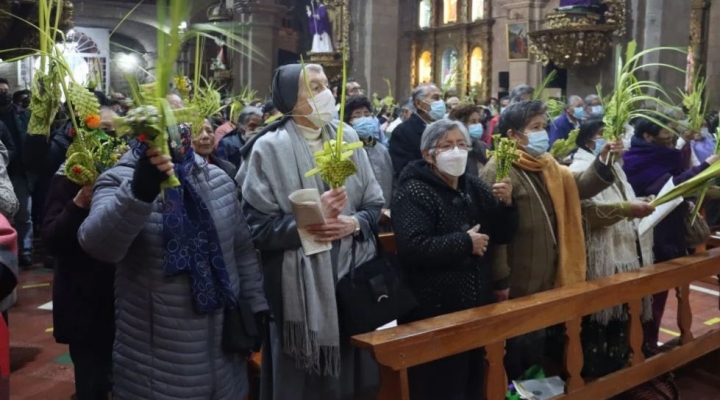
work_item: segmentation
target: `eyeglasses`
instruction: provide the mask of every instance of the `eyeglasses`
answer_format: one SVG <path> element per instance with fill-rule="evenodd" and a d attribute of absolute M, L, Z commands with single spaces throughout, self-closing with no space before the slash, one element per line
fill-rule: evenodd
<path fill-rule="evenodd" d="M 457 147 L 458 149 L 467 151 L 471 147 L 467 145 L 469 144 L 467 144 L 463 142 L 459 143 L 449 144 L 444 144 L 434 147 L 436 151 L 436 153 L 441 153 L 453 150 Z"/>

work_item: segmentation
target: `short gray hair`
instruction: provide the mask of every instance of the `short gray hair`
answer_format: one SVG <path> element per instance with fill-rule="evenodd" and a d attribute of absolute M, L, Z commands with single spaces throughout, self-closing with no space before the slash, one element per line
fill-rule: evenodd
<path fill-rule="evenodd" d="M 513 89 L 510 95 L 510 103 L 516 103 L 522 101 L 524 101 L 523 96 L 532 96 L 535 90 L 535 89 L 530 86 L 525 84 L 521 84 Z"/>
<path fill-rule="evenodd" d="M 261 109 L 254 107 L 249 106 L 244 108 L 243 109 L 238 118 L 238 123 L 243 124 L 252 116 L 258 116 L 262 118 L 263 114 Z"/>
<path fill-rule="evenodd" d="M 596 101 L 594 100 L 599 100 L 599 96 L 595 94 L 589 94 L 591 95 L 587 95 L 584 100 L 585 105 L 590 106 L 592 102 Z"/>
<path fill-rule="evenodd" d="M 439 90 L 436 84 L 431 83 L 427 83 L 421 85 L 417 87 L 412 91 L 411 98 L 413 105 L 418 100 L 425 98 L 428 94 L 429 90 L 434 87 Z"/>
<path fill-rule="evenodd" d="M 463 134 L 467 145 L 470 146 L 471 142 L 470 137 L 466 128 L 460 121 L 453 121 L 446 119 L 441 119 L 428 125 L 422 135 L 421 140 L 421 152 L 434 148 L 440 140 L 446 136 L 449 131 L 458 128 Z"/>
<path fill-rule="evenodd" d="M 576 101 L 584 102 L 583 101 L 581 97 L 576 95 L 573 95 L 569 97 L 567 101 L 567 106 L 572 107 Z"/>

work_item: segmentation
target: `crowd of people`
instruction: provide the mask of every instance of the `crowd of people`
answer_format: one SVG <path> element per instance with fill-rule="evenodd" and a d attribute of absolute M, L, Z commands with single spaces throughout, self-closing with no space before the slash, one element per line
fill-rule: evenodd
<path fill-rule="evenodd" d="M 61 111 L 50 137 L 27 135 L 29 93 L 11 93 L 7 80 L 0 81 L 0 227 L 13 223 L 20 266 L 32 264 L 33 231 L 41 236 L 48 265 L 54 269 L 53 296 L 54 335 L 58 342 L 68 344 L 75 370 L 77 400 L 120 399 L 242 399 L 248 392 L 247 352 L 236 351 L 237 326 L 249 333 L 252 351 L 262 351 L 260 399 L 372 399 L 378 394 L 379 370 L 371 355 L 352 346 L 340 323 L 335 285 L 354 268 L 378 256 L 378 232 L 393 232 L 397 247 L 397 264 L 418 305 L 397 320 L 401 324 L 508 300 L 640 268 L 687 255 L 696 244 L 687 225 L 694 208 L 688 201 L 643 235 L 638 222 L 655 211 L 649 202 L 669 180 L 678 185 L 720 160 L 714 153 L 718 114 L 709 114 L 701 132 L 689 132 L 671 109 L 666 119 L 638 118 L 628 122 L 626 136 L 614 141 L 605 140 L 601 98 L 569 96 L 564 113 L 550 121 L 546 103 L 533 99 L 534 88 L 522 84 L 505 97 L 480 105 L 444 95 L 435 84 L 419 85 L 402 105 L 377 111 L 357 81 L 348 82 L 345 103 L 320 66 L 293 64 L 278 68 L 273 79 L 271 99 L 249 103 L 236 117 L 227 112 L 207 116 L 198 135 L 180 125 L 182 145 L 167 155 L 135 143 L 114 167 L 102 174 L 92 187 L 75 184 L 64 175 L 65 154 L 74 138 L 73 127 Z M 412 399 L 482 399 L 483 350 L 479 349 L 409 369 L 409 386 Z M 622 305 L 583 318 L 584 377 L 598 378 L 623 368 L 631 354 L 627 340 L 627 310 Z M 562 334 L 552 327 L 507 341 L 505 367 L 511 380 L 563 353 L 554 344 Z M 314 154 L 336 137 L 342 125 L 344 141 L 363 144 L 350 158 L 357 168 L 341 188 L 332 188 L 319 177 L 305 174 L 316 166 Z M 318 243 L 331 243 L 331 250 L 306 256 L 289 196 L 298 189 L 318 189 L 324 223 L 306 228 Z M 657 352 L 658 333 L 667 295 L 666 291 L 643 300 L 644 351 Z M 95 93 L 102 107 L 101 128 L 115 137 L 115 120 L 133 107 L 124 96 Z M 518 156 L 505 179 L 497 180 L 499 163 L 492 155 L 494 134 L 517 142 Z M 0 250 L 2 311 L 10 306 L 17 265 Z M 567 138 L 578 128 L 574 154 L 559 161 L 548 152 L 554 141 Z M 182 189 L 177 196 L 160 191 L 169 176 L 176 176 Z M 167 98 L 174 108 L 184 107 L 177 94 Z"/>

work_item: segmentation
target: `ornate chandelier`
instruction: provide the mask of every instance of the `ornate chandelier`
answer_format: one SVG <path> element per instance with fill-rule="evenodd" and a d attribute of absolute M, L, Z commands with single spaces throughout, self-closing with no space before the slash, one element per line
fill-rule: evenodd
<path fill-rule="evenodd" d="M 612 52 L 613 37 L 625 36 L 625 25 L 626 13 L 624 0 L 602 0 L 602 5 L 606 7 L 604 15 L 588 12 L 557 12 L 549 15 L 546 19 L 548 29 L 528 33 L 531 41 L 530 51 L 534 53 L 543 64 L 553 62 L 557 67 L 567 68 L 596 65 Z"/>

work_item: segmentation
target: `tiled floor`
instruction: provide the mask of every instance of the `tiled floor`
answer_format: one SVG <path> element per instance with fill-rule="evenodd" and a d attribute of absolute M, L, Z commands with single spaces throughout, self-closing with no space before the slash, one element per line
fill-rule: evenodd
<path fill-rule="evenodd" d="M 11 356 L 12 371 L 11 378 L 11 400 L 67 400 L 73 394 L 73 372 L 66 346 L 56 344 L 52 335 L 52 315 L 50 311 L 38 310 L 39 306 L 51 300 L 52 271 L 37 268 L 23 272 L 18 290 L 18 304 L 10 312 Z M 693 322 L 692 331 L 697 336 L 710 330 L 720 328 L 720 312 L 718 308 L 718 287 L 703 283 L 695 283 L 691 296 L 691 304 L 693 312 Z M 679 383 L 683 392 L 683 399 L 700 400 L 720 400 L 720 391 L 693 380 L 682 379 Z M 676 320 L 676 301 L 674 295 L 670 295 L 663 321 L 663 330 L 659 340 L 666 342 L 679 335 Z"/>

